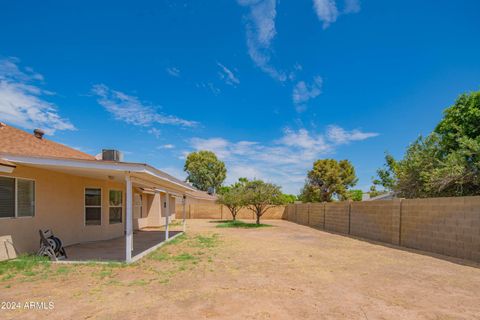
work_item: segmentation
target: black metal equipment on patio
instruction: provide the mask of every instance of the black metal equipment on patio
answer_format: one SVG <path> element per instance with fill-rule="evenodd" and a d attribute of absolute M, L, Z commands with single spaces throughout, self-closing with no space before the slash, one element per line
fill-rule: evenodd
<path fill-rule="evenodd" d="M 37 253 L 37 255 L 42 256 L 47 256 L 54 261 L 66 259 L 67 255 L 62 243 L 62 242 L 58 237 L 54 236 L 52 230 L 46 229 L 48 230 L 39 230 L 40 240 L 40 248 Z"/>

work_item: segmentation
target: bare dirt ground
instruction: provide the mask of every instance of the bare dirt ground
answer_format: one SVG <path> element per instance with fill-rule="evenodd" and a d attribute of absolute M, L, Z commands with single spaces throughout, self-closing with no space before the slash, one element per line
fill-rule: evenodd
<path fill-rule="evenodd" d="M 0 282 L 0 301 L 37 301 L 54 302 L 54 310 L 26 310 L 22 308 L 12 311 L 0 310 L 0 319 L 269 319 L 480 319 L 480 269 L 478 265 L 439 256 L 432 256 L 324 232 L 284 221 L 268 221 L 273 227 L 254 229 L 229 229 L 217 228 L 206 220 L 193 220 L 188 222 L 188 233 L 138 263 L 126 266 L 106 265 L 85 265 L 81 266 L 49 265 L 11 275 L 4 275 Z"/>

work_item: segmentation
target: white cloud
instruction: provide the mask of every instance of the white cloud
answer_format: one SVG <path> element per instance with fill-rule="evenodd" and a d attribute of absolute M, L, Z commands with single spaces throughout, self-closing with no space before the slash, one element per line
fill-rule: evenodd
<path fill-rule="evenodd" d="M 288 79 L 285 73 L 276 69 L 270 62 L 272 53 L 272 42 L 276 35 L 275 19 L 276 17 L 276 0 L 238 0 L 238 3 L 249 8 L 249 13 L 245 16 L 246 34 L 248 53 L 255 64 L 263 71 L 268 74 L 273 78 L 280 81 L 284 81 Z"/>
<path fill-rule="evenodd" d="M 30 68 L 25 68 L 22 71 L 19 67 L 19 60 L 15 58 L 0 59 L 0 116 L 3 121 L 28 129 L 41 128 L 48 134 L 54 134 L 56 130 L 75 130 L 75 128 L 69 120 L 60 116 L 56 105 L 46 100 L 45 97 L 53 94 L 49 91 L 42 89 L 40 85 L 44 78 L 41 74 L 35 72 Z"/>
<path fill-rule="evenodd" d="M 359 130 L 348 131 L 336 126 L 329 126 L 325 133 L 318 133 L 302 128 L 298 130 L 285 129 L 281 137 L 267 144 L 263 144 L 252 141 L 232 141 L 219 137 L 205 139 L 201 138 L 194 138 L 189 141 L 191 148 L 196 151 L 201 150 L 213 151 L 221 160 L 226 162 L 228 171 L 227 176 L 227 183 L 232 183 L 240 177 L 259 178 L 282 185 L 285 192 L 298 193 L 304 181 L 307 170 L 311 167 L 313 161 L 334 152 L 338 146 L 349 142 L 362 140 L 379 135 L 375 133 L 366 133 Z M 183 156 L 189 153 L 184 151 Z"/>
<path fill-rule="evenodd" d="M 178 179 L 185 181 L 187 175 L 183 170 L 176 167 L 162 167 L 164 168 L 159 168 L 160 170 L 165 172 L 169 174 Z"/>
<path fill-rule="evenodd" d="M 197 138 L 193 138 L 189 141 L 192 147 L 197 150 L 205 150 L 214 152 L 220 159 L 224 159 L 231 155 L 230 147 L 230 143 L 226 139 L 220 138 L 213 138 L 207 139 Z"/>
<path fill-rule="evenodd" d="M 378 136 L 378 133 L 368 132 L 364 132 L 357 130 L 347 131 L 340 127 L 334 125 L 328 126 L 327 133 L 328 139 L 334 143 L 339 144 L 345 144 L 354 141 L 359 141 L 367 139 L 373 137 Z"/>
<path fill-rule="evenodd" d="M 328 152 L 332 148 L 325 141 L 323 135 L 311 133 L 305 129 L 300 129 L 297 131 L 292 130 L 288 128 L 284 130 L 284 134 L 282 138 L 278 141 L 281 144 L 289 147 L 293 147 L 305 150 L 309 154 L 314 155 L 320 153 Z"/>
<path fill-rule="evenodd" d="M 161 131 L 159 129 L 155 128 L 152 128 L 148 130 L 149 133 L 153 135 L 157 138 L 159 138 L 161 135 Z"/>
<path fill-rule="evenodd" d="M 176 147 L 172 144 L 165 144 L 163 145 L 162 145 L 156 148 L 161 149 L 172 149 Z"/>
<path fill-rule="evenodd" d="M 293 89 L 292 99 L 296 107 L 298 112 L 304 111 L 306 108 L 306 103 L 310 100 L 315 98 L 321 94 L 322 90 L 323 81 L 321 77 L 315 76 L 311 84 L 307 84 L 305 81 L 299 81 Z"/>
<path fill-rule="evenodd" d="M 344 13 L 346 14 L 351 13 L 358 13 L 360 10 L 360 4 L 359 0 L 345 0 L 345 6 L 343 12 Z"/>
<path fill-rule="evenodd" d="M 339 10 L 335 0 L 313 0 L 314 9 L 319 19 L 319 20 L 323 22 L 323 29 L 327 28 L 338 19 L 338 17 L 342 14 L 356 13 L 360 11 L 360 4 L 359 0 L 344 0 L 344 7 L 342 11 Z"/>
<path fill-rule="evenodd" d="M 217 64 L 220 68 L 221 70 L 219 73 L 219 77 L 227 83 L 228 85 L 235 86 L 239 84 L 240 84 L 240 82 L 236 75 L 234 74 L 232 70 L 229 69 L 222 64 L 217 62 Z"/>
<path fill-rule="evenodd" d="M 196 87 L 199 88 L 205 89 L 209 91 L 215 95 L 216 96 L 220 94 L 221 92 L 222 91 L 211 82 L 199 82 L 201 83 L 196 83 Z"/>
<path fill-rule="evenodd" d="M 162 114 L 157 111 L 158 107 L 147 104 L 143 102 L 136 96 L 131 96 L 119 91 L 113 90 L 102 84 L 93 85 L 92 91 L 97 97 L 98 103 L 114 116 L 115 119 L 138 126 L 151 127 L 160 124 L 176 125 L 186 127 L 193 127 L 199 124 L 194 121 L 187 120 L 171 115 Z M 151 133 L 155 135 L 160 133 L 152 127 Z"/>
<path fill-rule="evenodd" d="M 318 17 L 323 23 L 323 27 L 324 29 L 328 28 L 329 25 L 337 20 L 339 13 L 336 4 L 334 0 L 314 0 L 313 2 L 315 11 Z"/>
<path fill-rule="evenodd" d="M 258 179 L 265 179 L 260 171 L 256 168 L 250 165 L 234 164 L 228 168 L 228 172 L 227 179 L 225 182 L 227 184 L 232 184 L 238 181 L 239 178 Z"/>
<path fill-rule="evenodd" d="M 174 67 L 168 67 L 166 70 L 168 74 L 169 74 L 174 77 L 180 77 L 180 70 L 178 68 Z"/>

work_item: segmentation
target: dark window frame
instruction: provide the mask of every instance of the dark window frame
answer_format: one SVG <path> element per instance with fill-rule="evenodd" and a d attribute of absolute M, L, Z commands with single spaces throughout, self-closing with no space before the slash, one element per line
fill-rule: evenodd
<path fill-rule="evenodd" d="M 84 190 L 84 225 L 87 226 L 101 226 L 102 224 L 103 218 L 102 220 L 103 212 L 103 207 L 102 203 L 103 197 L 103 192 L 102 188 L 98 187 L 85 187 Z M 99 190 L 100 192 L 100 204 L 98 205 L 88 205 L 86 204 L 86 200 L 87 190 Z M 88 208 L 93 208 L 100 209 L 100 216 L 99 223 L 87 223 L 87 209 L 90 209 Z M 98 221 L 96 220 L 89 220 L 92 221 Z"/>
<path fill-rule="evenodd" d="M 1 175 L 0 178 L 13 180 L 13 191 L 14 195 L 13 204 L 13 216 L 10 216 L 0 217 L 0 219 L 11 219 L 34 218 L 36 215 L 36 181 L 35 179 L 27 178 L 20 177 L 6 176 Z M 32 215 L 25 215 L 19 216 L 18 201 L 19 198 L 18 193 L 18 180 L 32 182 L 33 184 L 33 199 L 32 204 L 33 210 Z"/>

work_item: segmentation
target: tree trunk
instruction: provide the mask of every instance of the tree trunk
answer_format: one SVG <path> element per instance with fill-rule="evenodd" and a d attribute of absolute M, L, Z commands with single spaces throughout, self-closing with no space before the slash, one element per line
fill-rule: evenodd
<path fill-rule="evenodd" d="M 260 215 L 257 214 L 256 219 L 256 224 L 259 225 L 260 223 Z"/>
<path fill-rule="evenodd" d="M 236 221 L 236 213 L 234 214 L 232 214 L 233 218 L 233 221 Z"/>

